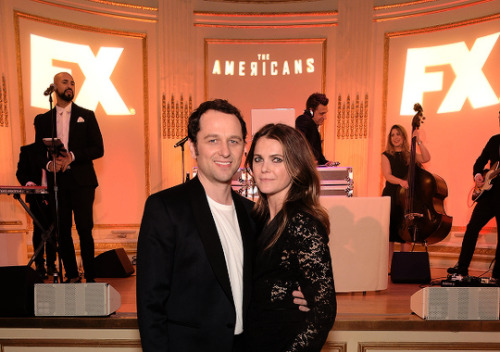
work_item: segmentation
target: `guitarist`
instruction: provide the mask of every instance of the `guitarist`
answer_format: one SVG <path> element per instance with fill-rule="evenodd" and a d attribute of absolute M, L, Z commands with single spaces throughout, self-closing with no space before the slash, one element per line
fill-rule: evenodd
<path fill-rule="evenodd" d="M 495 216 L 497 224 L 497 245 L 495 257 L 495 263 L 491 277 L 500 283 L 500 245 L 499 247 L 500 237 L 499 227 L 500 221 L 500 176 L 491 181 L 492 186 L 489 190 L 484 192 L 477 200 L 477 204 L 474 209 L 464 235 L 461 251 L 458 262 L 454 267 L 448 269 L 448 273 L 464 276 L 468 276 L 468 268 L 474 252 L 480 230 Z M 483 174 L 483 170 L 488 162 L 488 160 L 491 168 L 500 158 L 500 133 L 490 138 L 474 165 L 474 180 L 477 188 L 481 188 L 484 184 L 485 180 Z M 500 124 L 500 110 L 499 112 L 499 126 Z"/>

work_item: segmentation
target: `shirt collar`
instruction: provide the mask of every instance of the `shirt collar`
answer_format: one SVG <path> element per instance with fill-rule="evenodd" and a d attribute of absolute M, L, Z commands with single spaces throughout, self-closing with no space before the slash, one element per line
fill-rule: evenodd
<path fill-rule="evenodd" d="M 56 106 L 56 110 L 58 114 L 61 114 L 62 112 L 66 112 L 70 114 L 71 113 L 72 103 L 71 101 L 67 106 L 63 108 L 57 105 Z"/>

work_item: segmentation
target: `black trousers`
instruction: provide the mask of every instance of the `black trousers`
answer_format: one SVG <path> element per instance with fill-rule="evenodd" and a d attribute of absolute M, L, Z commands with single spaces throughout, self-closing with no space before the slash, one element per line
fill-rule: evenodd
<path fill-rule="evenodd" d="M 79 238 L 82 261 L 86 279 L 91 279 L 95 278 L 94 263 L 94 242 L 92 234 L 93 224 L 93 204 L 95 196 L 95 186 L 80 186 L 76 184 L 71 169 L 58 176 L 59 187 L 58 192 L 59 226 L 58 231 L 59 251 L 63 263 L 67 278 L 74 278 L 79 276 L 73 240 L 71 231 L 73 216 Z"/>
<path fill-rule="evenodd" d="M 500 223 L 500 184 L 495 184 L 491 190 L 485 192 L 478 201 L 472 214 L 464 235 L 461 251 L 459 258 L 458 265 L 459 270 L 467 270 L 469 266 L 473 256 L 477 242 L 480 230 L 494 217 L 496 218 L 497 226 L 497 246 L 495 256 L 495 263 L 492 274 L 492 277 L 500 279 L 500 247 L 498 244 L 500 241 L 500 231 L 498 226 Z"/>
<path fill-rule="evenodd" d="M 243 332 L 242 334 L 234 336 L 232 352 L 244 352 L 245 350 Z"/>

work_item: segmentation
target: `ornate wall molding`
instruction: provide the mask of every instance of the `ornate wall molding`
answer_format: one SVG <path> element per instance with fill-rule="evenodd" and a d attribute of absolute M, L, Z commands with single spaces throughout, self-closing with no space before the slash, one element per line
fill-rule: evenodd
<path fill-rule="evenodd" d="M 159 8 L 152 6 L 148 6 L 131 4 L 122 2 L 105 0 L 87 0 L 87 1 L 95 3 L 102 5 L 109 5 L 117 7 L 127 8 L 131 9 L 144 11 L 157 12 Z M 140 1 L 143 2 L 145 1 Z"/>
<path fill-rule="evenodd" d="M 176 101 L 173 93 L 170 100 L 167 104 L 165 93 L 162 96 L 162 139 L 175 139 L 184 138 L 187 134 L 187 127 L 188 119 L 193 109 L 193 100 L 191 94 L 186 102 L 182 94 L 179 100 Z"/>
<path fill-rule="evenodd" d="M 322 349 L 323 352 L 346 352 L 347 350 L 347 343 L 345 342 L 335 342 L 327 341 L 324 345 Z"/>
<path fill-rule="evenodd" d="M 261 28 L 288 28 L 333 27 L 338 25 L 338 11 L 322 12 L 273 13 L 236 13 L 214 12 L 200 12 L 194 11 L 194 25 L 198 27 L 216 27 L 239 28 L 250 28 L 254 29 Z"/>
<path fill-rule="evenodd" d="M 484 351 L 488 350 L 492 351 L 496 351 L 500 350 L 500 343 L 486 343 L 472 342 L 468 343 L 464 342 L 457 342 L 453 343 L 447 342 L 360 342 L 358 350 L 360 352 L 366 352 L 378 350 L 387 351 L 428 351 L 432 350 L 437 351 L 441 350 L 444 351 Z"/>
<path fill-rule="evenodd" d="M 204 1 L 213 2 L 218 2 L 239 3 L 249 3 L 268 4 L 277 3 L 288 2 L 286 3 L 293 2 L 314 2 L 318 0 L 206 0 Z"/>
<path fill-rule="evenodd" d="M 10 221 L 4 221 L 0 220 L 0 226 L 9 225 L 19 226 L 23 224 L 21 223 L 23 222 L 14 220 Z M 0 229 L 0 233 L 23 233 L 27 231 L 25 230 L 8 230 Z"/>
<path fill-rule="evenodd" d="M 469 0 L 447 1 L 421 0 L 402 3 L 377 6 L 374 7 L 374 22 L 380 22 L 405 19 L 415 17 L 424 16 L 458 10 L 468 7 L 475 6 L 493 1 L 494 0 Z"/>
<path fill-rule="evenodd" d="M 2 74 L 2 84 L 0 90 L 0 127 L 9 127 L 9 117 L 7 91 L 5 76 L 5 75 Z"/>
<path fill-rule="evenodd" d="M 337 139 L 368 139 L 368 94 L 365 94 L 363 102 L 357 93 L 355 100 L 351 101 L 350 95 L 347 95 L 346 101 L 342 101 L 341 95 L 338 96 L 337 121 Z"/>
<path fill-rule="evenodd" d="M 124 20 L 136 21 L 153 23 L 157 23 L 158 9 L 153 7 L 149 7 L 137 5 L 132 5 L 120 3 L 112 1 L 94 0 L 84 1 L 61 1 L 57 2 L 45 0 L 31 0 L 35 2 L 72 11 L 88 14 Z"/>

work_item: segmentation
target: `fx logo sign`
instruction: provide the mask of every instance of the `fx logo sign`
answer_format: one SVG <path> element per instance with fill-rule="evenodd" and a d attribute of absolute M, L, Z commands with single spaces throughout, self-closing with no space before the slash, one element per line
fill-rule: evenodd
<path fill-rule="evenodd" d="M 133 115 L 133 109 L 128 109 L 117 90 L 111 81 L 110 77 L 124 48 L 101 47 L 95 57 L 89 46 L 60 41 L 31 34 L 31 103 L 33 107 L 47 108 L 47 99 L 42 93 L 52 81 L 54 75 L 62 71 L 72 74 L 69 68 L 53 66 L 53 60 L 65 61 L 75 63 L 79 65 L 86 79 L 83 83 L 75 102 L 88 109 L 95 110 L 99 101 L 107 115 Z"/>
<path fill-rule="evenodd" d="M 424 92 L 443 91 L 443 71 L 431 72 L 425 72 L 428 67 L 443 65 L 450 65 L 456 76 L 451 86 L 437 112 L 441 113 L 456 112 L 461 110 L 467 98 L 475 109 L 500 103 L 498 99 L 482 69 L 498 39 L 500 32 L 477 38 L 470 52 L 464 41 L 440 46 L 408 49 L 407 53 L 406 68 L 400 113 L 402 115 L 413 115 L 412 108 L 415 102 L 422 102 Z"/>

